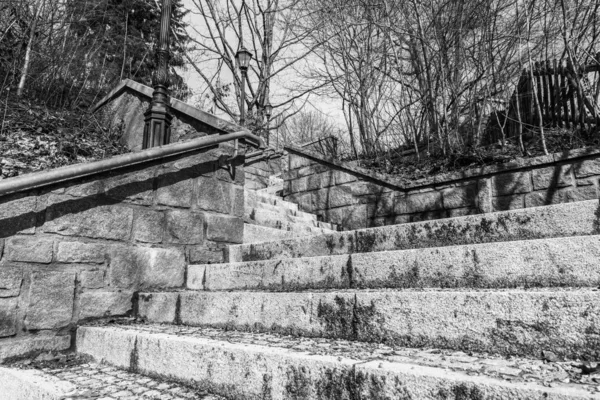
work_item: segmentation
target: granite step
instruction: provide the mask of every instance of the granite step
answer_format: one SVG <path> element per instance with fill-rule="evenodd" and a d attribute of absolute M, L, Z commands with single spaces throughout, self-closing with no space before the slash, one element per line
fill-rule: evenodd
<path fill-rule="evenodd" d="M 400 399 L 440 400 L 455 399 L 552 399 L 561 400 L 600 399 L 598 376 L 582 374 L 587 364 L 559 361 L 541 361 L 518 357 L 507 359 L 482 353 L 467 353 L 448 351 L 441 349 L 418 349 L 326 339 L 293 337 L 275 334 L 261 334 L 165 325 L 138 325 L 79 327 L 77 334 L 77 351 L 113 366 L 156 377 L 168 377 L 202 390 L 233 399 Z"/>
<path fill-rule="evenodd" d="M 332 291 L 274 292 L 241 291 L 223 292 L 191 291 L 152 293 L 141 293 L 137 302 L 137 315 L 144 320 L 157 323 L 177 323 L 186 325 L 269 332 L 285 332 L 310 337 L 325 337 L 417 347 L 437 347 L 463 351 L 482 351 L 504 355 L 524 355 L 538 359 L 544 351 L 551 351 L 564 358 L 600 360 L 600 290 L 588 288 L 528 289 L 409 290 L 336 290 Z"/>
<path fill-rule="evenodd" d="M 246 223 L 252 223 L 273 228 L 287 230 L 301 230 L 306 227 L 311 228 L 316 228 L 327 229 L 331 231 L 335 231 L 336 227 L 331 224 L 317 221 L 316 219 L 299 217 L 288 215 L 283 216 L 268 210 L 256 208 L 246 217 L 244 218 Z"/>
<path fill-rule="evenodd" d="M 514 241 L 528 239 L 589 235 L 600 233 L 600 209 L 598 200 L 586 201 L 508 211 L 397 225 L 351 231 L 330 233 L 326 235 L 282 240 L 273 242 L 229 246 L 226 261 L 233 262 L 320 256 L 395 250 L 493 242 Z"/>
<path fill-rule="evenodd" d="M 298 226 L 293 228 L 293 230 L 286 230 L 268 227 L 260 225 L 245 223 L 244 226 L 244 243 L 253 243 L 268 242 L 285 238 L 295 238 L 312 235 L 319 235 L 327 233 L 332 231 L 325 229 L 316 227 L 304 226 Z"/>
<path fill-rule="evenodd" d="M 293 210 L 298 210 L 298 205 L 294 203 L 283 200 L 282 198 L 278 196 L 265 193 L 258 192 L 250 190 L 245 190 L 245 205 L 252 208 L 257 207 L 262 203 L 267 204 L 280 206 L 286 208 Z"/>
<path fill-rule="evenodd" d="M 507 242 L 390 251 L 329 256 L 292 258 L 283 260 L 264 260 L 232 263 L 188 266 L 186 288 L 194 290 L 257 290 L 290 291 L 311 289 L 356 288 L 477 288 L 600 287 L 600 235 L 591 235 Z"/>
<path fill-rule="evenodd" d="M 162 378 L 156 379 L 127 371 L 117 369 L 113 366 L 96 363 L 88 356 L 69 357 L 63 356 L 64 361 L 52 362 L 35 362 L 19 363 L 6 367 L 0 367 L 0 398 L 7 400 L 70 400 L 91 399 L 114 400 L 136 400 L 140 399 L 155 400 L 226 400 L 222 397 L 210 394 L 201 390 Z"/>
<path fill-rule="evenodd" d="M 287 216 L 296 217 L 302 220 L 317 220 L 317 215 L 291 209 L 286 207 L 276 206 L 264 203 L 262 203 L 255 207 L 248 206 L 245 210 L 245 215 L 250 216 L 254 210 L 265 210 L 270 212 L 281 217 L 289 217 Z"/>

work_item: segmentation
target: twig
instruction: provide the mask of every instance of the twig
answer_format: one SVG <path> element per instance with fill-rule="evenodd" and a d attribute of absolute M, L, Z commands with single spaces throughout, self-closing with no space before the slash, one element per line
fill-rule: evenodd
<path fill-rule="evenodd" d="M 3 131 L 6 119 L 7 110 L 8 104 L 8 98 L 10 90 L 10 86 L 6 88 L 7 93 L 5 103 L 5 108 L 2 123 L 2 125 L 0 129 L 0 138 L 3 138 Z"/>

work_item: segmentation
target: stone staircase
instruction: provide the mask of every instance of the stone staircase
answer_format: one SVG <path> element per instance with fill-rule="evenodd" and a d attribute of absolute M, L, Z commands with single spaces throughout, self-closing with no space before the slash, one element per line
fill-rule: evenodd
<path fill-rule="evenodd" d="M 244 243 L 254 243 L 319 234 L 330 233 L 339 229 L 333 224 L 318 221 L 316 215 L 303 212 L 298 210 L 298 204 L 288 202 L 266 190 L 260 191 L 245 190 L 244 239 Z"/>
<path fill-rule="evenodd" d="M 494 399 L 600 399 L 600 300 L 600 208 L 597 200 L 480 215 L 229 246 L 226 264 L 188 265 L 185 288 L 176 291 L 139 293 L 135 305 L 137 319 L 77 328 L 76 347 L 79 354 L 131 373 L 174 381 L 229 399 L 440 399 L 471 400 Z M 269 214 L 254 213 L 266 222 Z"/>

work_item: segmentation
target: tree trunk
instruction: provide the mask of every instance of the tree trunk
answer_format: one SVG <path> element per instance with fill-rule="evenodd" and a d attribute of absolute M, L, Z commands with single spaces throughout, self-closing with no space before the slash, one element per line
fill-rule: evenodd
<path fill-rule="evenodd" d="M 41 0 L 41 1 L 36 10 L 33 19 L 30 32 L 30 35 L 26 49 L 23 68 L 17 91 L 17 96 L 22 97 L 25 86 L 26 79 L 31 61 L 31 53 L 35 34 L 40 13 L 45 3 L 45 0 Z"/>

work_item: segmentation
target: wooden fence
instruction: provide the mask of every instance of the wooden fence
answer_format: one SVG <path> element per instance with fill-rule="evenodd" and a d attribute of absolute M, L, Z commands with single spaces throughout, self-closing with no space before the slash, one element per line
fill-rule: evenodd
<path fill-rule="evenodd" d="M 595 126 L 600 126 L 599 92 L 600 88 L 600 52 L 596 57 L 596 62 L 583 66 L 574 67 L 567 61 L 548 60 L 544 62 L 535 62 L 533 68 L 524 70 L 508 106 L 505 133 L 506 137 L 513 137 L 519 134 L 520 127 L 527 128 L 534 128 L 540 125 L 540 113 L 542 124 L 546 127 L 583 128 Z"/>

